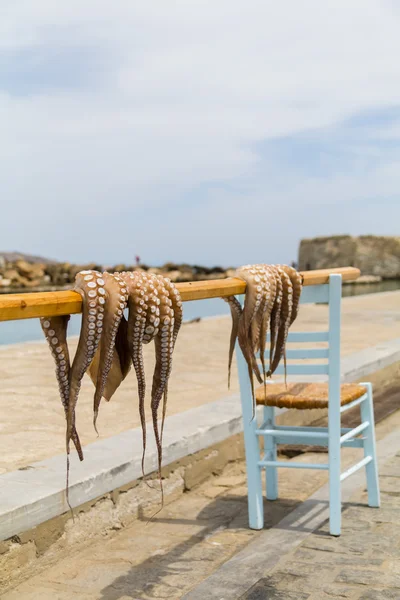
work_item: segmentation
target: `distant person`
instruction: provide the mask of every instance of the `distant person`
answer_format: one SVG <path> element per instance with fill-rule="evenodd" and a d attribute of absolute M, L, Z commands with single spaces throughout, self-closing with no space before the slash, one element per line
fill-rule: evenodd
<path fill-rule="evenodd" d="M 135 258 L 136 263 L 137 267 L 139 265 L 141 261 L 140 256 L 136 255 Z"/>

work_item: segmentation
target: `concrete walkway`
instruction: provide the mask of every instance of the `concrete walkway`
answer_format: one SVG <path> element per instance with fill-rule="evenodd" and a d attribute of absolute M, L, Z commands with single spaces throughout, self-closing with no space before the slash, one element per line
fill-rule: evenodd
<path fill-rule="evenodd" d="M 142 515 L 141 520 L 108 535 L 101 541 L 86 546 L 1 597 L 5 600 L 61 600 L 75 598 L 85 600 L 147 600 L 158 598 L 197 600 L 232 600 L 243 598 L 250 600 L 314 600 L 340 598 L 363 600 L 400 599 L 400 527 L 398 518 L 400 505 L 400 410 L 377 425 L 378 449 L 382 495 L 382 509 L 370 509 L 366 505 L 364 473 L 360 472 L 347 480 L 344 485 L 343 532 L 341 538 L 332 538 L 327 534 L 326 471 L 283 470 L 279 472 L 279 501 L 265 503 L 266 523 L 263 532 L 250 531 L 247 526 L 247 505 L 244 463 L 231 463 L 222 475 L 214 477 L 166 507 L 147 524 L 148 518 L 154 514 L 154 507 Z M 343 450 L 343 468 L 359 459 L 359 449 Z M 327 455 L 322 454 L 304 454 L 293 459 L 300 462 L 325 461 Z M 89 514 L 78 515 L 71 527 L 84 527 Z"/>
<path fill-rule="evenodd" d="M 0 346 L 0 474 L 27 466 L 32 463 L 65 452 L 65 422 L 55 379 L 53 360 L 45 342 Z M 204 404 L 213 402 L 227 396 L 227 360 L 230 330 L 230 318 L 203 319 L 200 323 L 185 324 L 178 338 L 169 390 L 168 415 L 173 415 Z M 345 298 L 343 302 L 342 355 L 347 355 L 395 338 L 400 337 L 400 291 Z M 139 425 L 136 384 L 133 371 L 109 403 L 102 402 L 98 424 L 101 437 L 106 438 Z M 92 424 L 93 386 L 89 378 L 85 376 L 77 409 L 78 428 L 83 446 L 97 440 Z M 294 324 L 293 330 L 305 329 L 316 330 L 326 328 L 327 307 L 322 305 L 306 305 L 301 307 L 298 319 Z M 150 379 L 153 369 L 153 347 L 145 347 L 146 373 Z M 235 364 L 232 379 L 231 393 L 238 392 Z M 76 339 L 71 344 L 72 355 L 76 346 Z M 226 304 L 221 300 L 222 311 Z"/>

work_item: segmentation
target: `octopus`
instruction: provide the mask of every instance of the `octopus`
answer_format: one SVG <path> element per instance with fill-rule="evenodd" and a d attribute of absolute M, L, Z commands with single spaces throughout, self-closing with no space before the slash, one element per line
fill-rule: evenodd
<path fill-rule="evenodd" d="M 282 358 L 284 359 L 286 382 L 286 355 L 285 351 L 289 328 L 297 317 L 300 297 L 302 288 L 302 277 L 294 268 L 284 265 L 274 265 L 259 264 L 240 267 L 236 272 L 236 276 L 246 282 L 246 288 L 245 299 L 243 308 L 238 300 L 233 295 L 222 299 L 230 304 L 232 323 L 228 361 L 228 387 L 230 382 L 231 366 L 236 339 L 247 363 L 253 402 L 253 419 L 255 414 L 254 375 L 259 382 L 266 385 L 266 381 L 276 370 Z M 270 332 L 269 367 L 267 372 L 265 364 L 265 351 L 268 328 Z M 259 352 L 262 369 L 262 376 L 255 355 Z"/>
<path fill-rule="evenodd" d="M 146 384 L 143 355 L 143 345 L 154 341 L 155 353 L 155 366 L 152 383 L 150 407 L 157 451 L 160 486 L 163 495 L 161 474 L 162 458 L 162 439 L 166 413 L 169 380 L 172 369 L 172 356 L 183 318 L 181 297 L 175 285 L 167 278 L 145 272 L 102 273 L 92 270 L 77 273 L 74 290 L 82 296 L 82 321 L 77 349 L 71 366 L 67 343 L 67 327 L 69 316 L 42 318 L 41 324 L 56 363 L 56 375 L 66 418 L 67 486 L 69 465 L 70 441 L 74 443 L 81 461 L 84 457 L 76 428 L 76 410 L 82 379 L 87 372 L 95 387 L 93 403 L 93 424 L 97 433 L 97 419 L 102 398 L 109 401 L 128 374 L 133 364 L 138 384 L 138 405 L 143 438 L 142 472 L 145 478 L 144 465 L 147 440 L 145 408 Z M 159 425 L 159 409 L 162 401 L 161 427 Z M 123 315 L 127 307 L 128 319 Z"/>

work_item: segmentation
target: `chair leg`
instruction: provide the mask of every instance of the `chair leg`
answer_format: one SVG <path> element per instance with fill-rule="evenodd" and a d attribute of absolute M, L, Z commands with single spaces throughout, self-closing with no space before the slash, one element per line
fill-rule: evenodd
<path fill-rule="evenodd" d="M 372 383 L 366 383 L 364 384 L 367 388 L 368 397 L 366 401 L 361 404 L 361 418 L 363 422 L 368 421 L 370 426 L 364 431 L 364 457 L 370 456 L 372 457 L 372 461 L 366 465 L 366 473 L 368 497 L 368 505 L 371 507 L 380 507 L 380 495 L 378 469 L 376 451 L 374 413 L 373 404 Z"/>
<path fill-rule="evenodd" d="M 328 449 L 329 455 L 329 501 L 330 515 L 329 519 L 330 529 L 330 534 L 338 537 L 341 533 L 341 484 L 340 480 L 341 470 L 340 425 L 340 413 L 336 414 L 329 419 L 329 445 Z"/>
<path fill-rule="evenodd" d="M 247 422 L 244 418 L 244 434 L 246 457 L 247 483 L 248 487 L 248 502 L 249 528 L 258 530 L 263 528 L 264 522 L 263 499 L 262 489 L 261 468 L 257 465 L 260 458 L 260 453 L 258 437 L 255 432 L 257 428 L 257 417 L 253 421 Z"/>
<path fill-rule="evenodd" d="M 266 467 L 266 496 L 268 500 L 276 500 L 278 496 L 278 484 L 277 467 Z M 277 459 L 277 445 L 273 436 L 264 436 L 264 444 L 266 459 L 276 461 Z M 274 407 L 264 406 L 264 421 L 267 427 L 273 428 L 275 424 L 275 411 Z"/>

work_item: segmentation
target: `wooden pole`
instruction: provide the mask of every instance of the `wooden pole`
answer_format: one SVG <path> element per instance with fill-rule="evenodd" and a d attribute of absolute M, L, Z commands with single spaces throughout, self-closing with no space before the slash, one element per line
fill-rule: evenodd
<path fill-rule="evenodd" d="M 79 293 L 72 291 L 44 292 L 0 295 L 0 321 L 18 320 L 41 317 L 80 313 L 82 308 L 82 301 Z M 227 278 L 219 280 L 196 281 L 176 284 L 183 301 L 189 301 L 243 294 L 247 286 L 242 280 L 235 278 Z M 355 281 L 360 275 L 360 271 L 352 267 L 309 271 L 302 272 L 305 286 L 321 284 L 327 284 L 330 273 L 340 273 L 344 281 Z"/>

